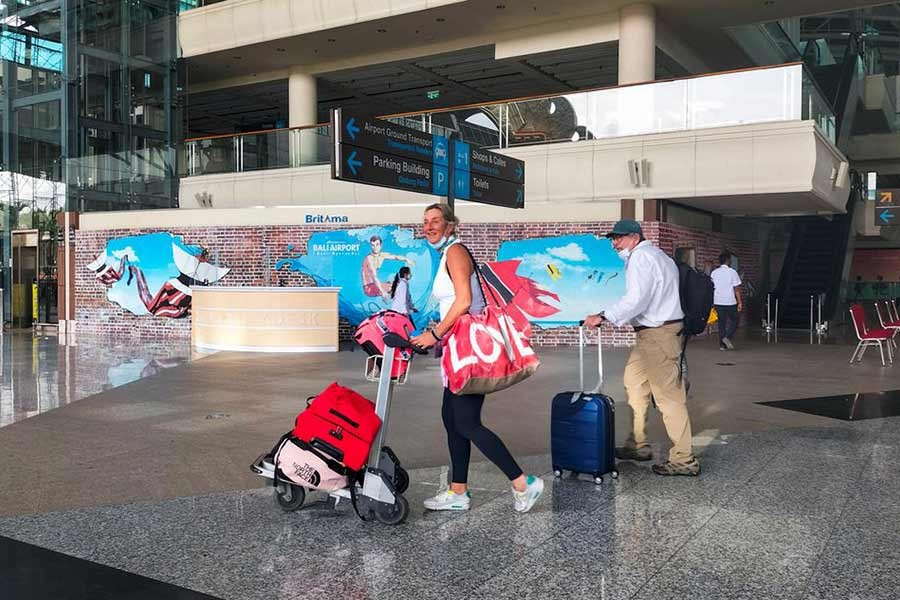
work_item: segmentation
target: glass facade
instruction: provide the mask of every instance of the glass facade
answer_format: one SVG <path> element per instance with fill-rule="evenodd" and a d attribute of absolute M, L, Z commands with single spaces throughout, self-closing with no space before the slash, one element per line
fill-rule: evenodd
<path fill-rule="evenodd" d="M 177 207 L 176 131 L 177 65 L 176 17 L 178 0 L 8 0 L 0 3 L 0 196 L 3 257 L 4 314 L 9 321 L 10 311 L 19 309 L 12 279 L 11 244 L 13 230 L 36 229 L 39 259 L 33 276 L 49 290 L 49 279 L 55 279 L 55 213 L 65 209 L 82 212 Z"/>

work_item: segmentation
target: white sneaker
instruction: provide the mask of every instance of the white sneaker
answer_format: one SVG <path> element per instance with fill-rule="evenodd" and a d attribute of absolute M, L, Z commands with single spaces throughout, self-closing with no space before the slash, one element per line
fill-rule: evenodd
<path fill-rule="evenodd" d="M 543 480 L 534 476 L 528 476 L 526 479 L 527 488 L 523 491 L 518 493 L 513 487 L 513 494 L 515 501 L 515 509 L 517 512 L 524 513 L 529 511 L 537 501 L 543 492 L 544 484 Z"/>
<path fill-rule="evenodd" d="M 458 510 L 460 511 L 469 510 L 471 497 L 468 491 L 462 494 L 457 494 L 448 489 L 439 493 L 435 496 L 425 500 L 424 505 L 426 509 L 435 511 L 444 510 Z"/>

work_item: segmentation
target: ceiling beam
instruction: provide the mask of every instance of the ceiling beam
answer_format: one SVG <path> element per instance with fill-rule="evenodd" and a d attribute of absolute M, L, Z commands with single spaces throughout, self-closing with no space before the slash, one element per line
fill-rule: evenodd
<path fill-rule="evenodd" d="M 506 62 L 518 71 L 522 75 L 533 81 L 539 82 L 550 86 L 549 92 L 570 92 L 578 89 L 539 68 L 528 63 L 524 60 L 509 60 L 497 62 Z"/>
<path fill-rule="evenodd" d="M 430 70 L 412 63 L 401 63 L 396 66 L 407 73 L 414 74 L 447 86 L 452 89 L 461 93 L 465 96 L 474 101 L 479 102 L 485 99 L 483 93 L 464 84 L 438 74 Z"/>

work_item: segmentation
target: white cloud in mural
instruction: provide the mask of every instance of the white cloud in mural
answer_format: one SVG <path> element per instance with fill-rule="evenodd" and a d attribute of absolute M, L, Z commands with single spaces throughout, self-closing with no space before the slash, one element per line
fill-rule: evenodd
<path fill-rule="evenodd" d="M 132 262 L 139 262 L 139 259 L 134 249 L 130 246 L 126 246 L 125 248 L 119 250 L 115 250 L 111 252 L 112 256 L 120 261 L 123 257 L 127 257 L 128 260 Z"/>
<path fill-rule="evenodd" d="M 556 259 L 548 254 L 540 253 L 531 253 L 525 254 L 521 257 L 523 267 L 534 270 L 541 270 L 546 268 L 548 264 L 555 263 Z"/>
<path fill-rule="evenodd" d="M 547 252 L 551 255 L 559 259 L 581 262 L 590 260 L 582 248 L 582 247 L 575 243 L 570 243 L 565 246 L 552 248 L 548 248 Z"/>

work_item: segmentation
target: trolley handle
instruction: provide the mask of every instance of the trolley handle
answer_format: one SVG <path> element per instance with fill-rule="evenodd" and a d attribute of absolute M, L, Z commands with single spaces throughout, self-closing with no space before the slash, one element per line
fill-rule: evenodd
<path fill-rule="evenodd" d="M 584 379 L 584 350 L 586 343 L 584 329 L 584 319 L 579 322 L 579 389 L 585 392 Z M 603 369 L 602 342 L 600 328 L 598 325 L 598 382 L 590 393 L 598 394 L 602 393 L 603 384 L 604 382 Z"/>

